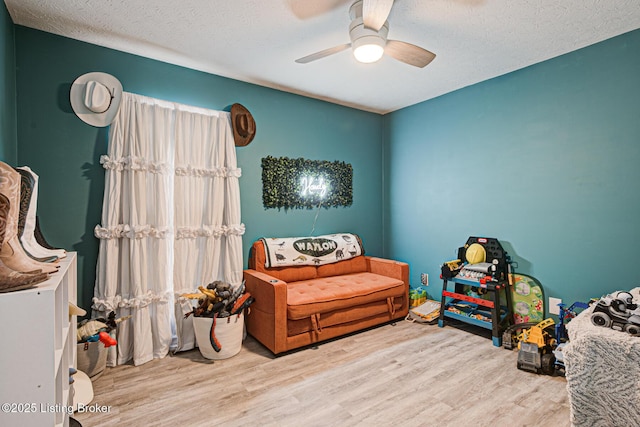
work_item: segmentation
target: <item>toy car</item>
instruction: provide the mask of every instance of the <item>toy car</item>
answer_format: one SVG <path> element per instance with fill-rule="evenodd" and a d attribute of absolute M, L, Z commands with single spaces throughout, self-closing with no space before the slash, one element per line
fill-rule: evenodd
<path fill-rule="evenodd" d="M 616 295 L 610 294 L 603 297 L 598 301 L 591 316 L 591 321 L 595 326 L 609 327 L 613 329 L 626 332 L 634 336 L 640 336 L 640 310 L 637 304 L 634 304 L 632 295 L 628 292 L 618 292 Z"/>
<path fill-rule="evenodd" d="M 555 348 L 555 340 L 550 332 L 554 324 L 554 320 L 549 318 L 544 320 L 524 331 L 520 334 L 518 346 L 519 350 L 517 362 L 517 368 L 523 370 L 549 375 L 553 374 L 556 360 L 552 350 Z"/>

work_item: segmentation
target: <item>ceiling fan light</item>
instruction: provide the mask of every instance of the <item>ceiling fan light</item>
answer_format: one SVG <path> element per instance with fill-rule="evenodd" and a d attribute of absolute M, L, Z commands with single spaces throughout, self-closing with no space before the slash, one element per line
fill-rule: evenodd
<path fill-rule="evenodd" d="M 358 39 L 353 42 L 353 53 L 356 60 L 362 63 L 372 63 L 378 61 L 383 56 L 385 41 L 381 38 L 377 36 L 366 36 Z"/>
<path fill-rule="evenodd" d="M 381 46 L 373 44 L 367 44 L 359 47 L 354 50 L 354 55 L 357 60 L 362 63 L 372 63 L 377 61 L 383 56 L 384 50 Z"/>

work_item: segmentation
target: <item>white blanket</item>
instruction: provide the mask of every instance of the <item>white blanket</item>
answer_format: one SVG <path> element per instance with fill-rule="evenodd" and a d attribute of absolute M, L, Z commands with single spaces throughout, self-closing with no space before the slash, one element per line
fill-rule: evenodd
<path fill-rule="evenodd" d="M 572 425 L 578 427 L 611 427 L 640 425 L 640 349 L 640 337 L 605 327 L 596 326 L 591 323 L 592 305 L 567 324 L 570 341 L 563 349 L 566 368 L 567 389 L 569 393 Z M 630 291 L 634 298 L 634 303 L 640 302 L 640 287 Z"/>
<path fill-rule="evenodd" d="M 321 265 L 341 261 L 364 254 L 364 250 L 360 239 L 356 234 L 342 233 L 312 237 L 270 238 L 262 238 L 266 253 L 265 268 L 304 265 Z"/>

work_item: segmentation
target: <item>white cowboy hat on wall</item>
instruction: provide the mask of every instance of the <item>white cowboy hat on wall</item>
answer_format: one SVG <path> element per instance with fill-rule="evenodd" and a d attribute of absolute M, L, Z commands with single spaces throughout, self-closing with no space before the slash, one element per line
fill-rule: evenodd
<path fill-rule="evenodd" d="M 70 90 L 70 99 L 71 105 L 75 113 L 80 119 L 89 124 L 96 127 L 103 127 L 107 126 L 113 122 L 119 107 L 122 95 L 122 86 L 118 79 L 113 76 L 106 73 L 98 72 L 91 72 L 80 76 L 73 83 Z"/>

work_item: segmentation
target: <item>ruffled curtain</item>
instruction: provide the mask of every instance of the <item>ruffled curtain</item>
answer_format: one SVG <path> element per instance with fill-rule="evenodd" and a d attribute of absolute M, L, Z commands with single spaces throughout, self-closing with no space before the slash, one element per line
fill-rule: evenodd
<path fill-rule="evenodd" d="M 228 114 L 224 117 L 208 114 L 196 114 L 190 109 L 178 109 L 176 113 L 175 170 L 175 243 L 175 257 L 173 279 L 176 301 L 175 312 L 177 332 L 177 351 L 192 349 L 195 345 L 195 337 L 191 318 L 184 319 L 184 315 L 193 309 L 191 301 L 181 298 L 180 294 L 193 292 L 199 283 L 205 285 L 218 278 L 238 287 L 242 280 L 242 247 L 241 236 L 244 232 L 244 225 L 240 223 L 239 181 L 240 171 L 237 167 L 235 147 Z M 217 144 L 193 144 L 200 140 L 221 142 Z"/>
<path fill-rule="evenodd" d="M 133 360 L 136 365 L 165 356 L 171 349 L 177 351 L 190 349 L 196 346 L 191 318 L 184 320 L 184 314 L 192 310 L 192 302 L 180 296 L 215 280 L 222 280 L 239 287 L 242 280 L 242 236 L 245 227 L 240 221 L 239 177 L 229 113 L 202 109 L 162 101 L 124 92 L 116 121 L 111 125 L 108 154 L 100 159 L 106 173 L 102 223 L 95 228 L 95 236 L 101 239 L 93 303 L 94 315 L 106 317 L 113 309 L 118 317 L 132 315 L 131 319 L 118 325 L 118 348 L 109 352 L 108 361 L 109 367 Z"/>

